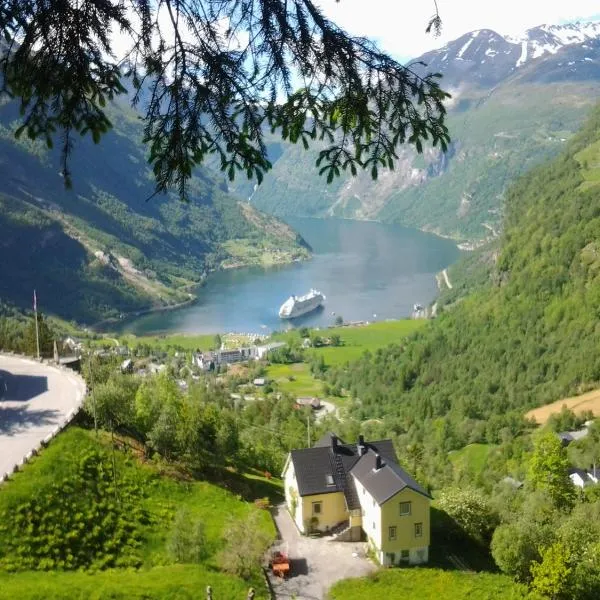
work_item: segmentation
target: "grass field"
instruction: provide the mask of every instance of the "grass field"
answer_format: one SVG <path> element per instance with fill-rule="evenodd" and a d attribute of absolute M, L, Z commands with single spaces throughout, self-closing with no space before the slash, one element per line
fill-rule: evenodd
<path fill-rule="evenodd" d="M 544 425 L 551 414 L 559 413 L 562 409 L 565 406 L 576 414 L 579 414 L 585 411 L 591 411 L 596 416 L 600 416 L 600 389 L 598 389 L 576 396 L 559 400 L 550 404 L 529 411 L 525 416 L 534 420 L 539 424 Z"/>
<path fill-rule="evenodd" d="M 283 392 L 289 393 L 296 396 L 314 396 L 323 397 L 322 382 L 314 378 L 310 373 L 309 366 L 305 363 L 297 363 L 293 364 L 275 364 L 267 367 L 266 375 L 270 380 L 274 381 L 278 384 L 278 388 Z"/>
<path fill-rule="evenodd" d="M 416 331 L 425 325 L 426 321 L 422 320 L 400 320 L 392 321 L 378 322 L 363 326 L 329 328 L 313 332 L 325 338 L 336 334 L 340 336 L 342 345 L 334 347 L 330 346 L 308 349 L 307 355 L 322 355 L 327 366 L 338 366 L 357 359 L 367 350 L 372 351 L 398 341 Z M 304 363 L 294 364 L 274 364 L 267 368 L 266 376 L 277 383 L 280 390 L 298 396 L 317 396 L 323 398 L 323 383 L 311 375 L 308 364 Z M 301 340 L 299 330 L 293 330 L 288 332 L 275 334 L 274 339 L 290 342 Z M 332 402 L 339 404 L 340 398 L 329 397 Z"/>
<path fill-rule="evenodd" d="M 327 365 L 339 365 L 357 359 L 367 350 L 372 351 L 399 341 L 425 326 L 427 322 L 426 320 L 411 320 L 407 319 L 395 321 L 381 321 L 362 326 L 328 328 L 314 332 L 324 337 L 329 337 L 336 334 L 340 336 L 342 345 L 336 347 L 328 346 L 311 350 L 311 352 L 322 354 Z M 275 335 L 275 338 L 284 340 L 296 338 L 301 339 L 298 329 L 293 331 Z"/>
<path fill-rule="evenodd" d="M 487 444 L 475 443 L 466 446 L 460 450 L 449 453 L 449 459 L 459 470 L 470 472 L 473 476 L 477 476 L 483 472 L 487 458 L 493 446 Z"/>
<path fill-rule="evenodd" d="M 334 585 L 329 594 L 330 600 L 362 600 L 379 598 L 389 600 L 465 600 L 514 600 L 527 597 L 525 587 L 514 583 L 508 576 L 484 573 L 471 573 L 425 568 L 384 569 L 366 578 L 346 580 Z"/>
<path fill-rule="evenodd" d="M 110 570 L 96 573 L 74 572 L 28 572 L 11 575 L 0 573 L 0 600 L 183 600 L 195 600 L 205 597 L 204 592 L 208 584 L 212 587 L 214 600 L 245 599 L 249 585 L 239 579 L 217 572 L 213 569 L 203 566 L 183 565 L 170 565 L 135 571 L 125 570 Z M 265 597 L 258 588 L 257 599 Z"/>
<path fill-rule="evenodd" d="M 172 335 L 139 336 L 127 335 L 118 337 L 119 341 L 127 344 L 131 349 L 141 344 L 147 344 L 152 347 L 164 350 L 175 347 L 190 351 L 198 350 L 209 350 L 214 348 L 215 335 L 196 335 L 174 334 Z"/>
<path fill-rule="evenodd" d="M 208 583 L 213 586 L 216 598 L 244 598 L 248 585 L 262 585 L 259 575 L 250 583 L 220 572 L 218 556 L 225 543 L 221 534 L 228 521 L 244 519 L 251 511 L 257 511 L 251 500 L 268 496 L 275 502 L 281 497 L 280 485 L 253 474 L 238 474 L 227 470 L 211 471 L 211 479 L 220 483 L 194 480 L 190 474 L 170 466 L 168 476 L 153 463 L 141 464 L 137 458 L 137 449 L 116 451 L 117 479 L 133 481 L 141 494 L 139 504 L 150 517 L 143 527 L 142 543 L 138 550 L 141 561 L 141 569 L 99 571 L 93 574 L 82 572 L 36 572 L 28 571 L 12 574 L 0 572 L 0 599 L 17 598 L 24 600 L 60 598 L 112 598 L 179 599 L 196 598 Z M 62 433 L 36 458 L 0 488 L 0 514 L 12 511 L 37 494 L 48 494 L 52 483 L 61 480 L 76 468 L 82 456 L 94 449 L 107 450 L 108 434 L 103 434 L 97 439 L 92 432 L 76 427 L 71 427 Z M 200 520 L 204 526 L 206 557 L 198 565 L 174 565 L 167 551 L 167 542 L 175 515 L 182 507 L 187 510 L 191 518 Z M 275 529 L 268 511 L 259 510 L 260 528 L 274 538 Z M 98 522 L 86 522 L 88 528 L 101 527 L 102 510 L 96 510 Z M 127 449 L 126 440 L 121 440 L 122 447 Z M 2 556 L 2 542 L 0 538 L 0 560 Z M 70 532 L 64 531 L 60 535 L 69 536 Z M 260 589 L 257 598 L 264 598 Z"/>

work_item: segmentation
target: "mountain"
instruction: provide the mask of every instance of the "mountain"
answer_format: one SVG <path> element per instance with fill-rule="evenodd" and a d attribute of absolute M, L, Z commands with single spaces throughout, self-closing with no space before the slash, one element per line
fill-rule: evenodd
<path fill-rule="evenodd" d="M 439 315 L 413 339 L 363 357 L 357 364 L 328 371 L 330 384 L 349 391 L 357 401 L 351 411 L 357 420 L 382 419 L 384 428 L 392 428 L 405 439 L 420 440 L 429 444 L 432 452 L 445 452 L 475 442 L 496 444 L 519 433 L 526 426 L 522 418 L 527 409 L 600 386 L 600 361 L 598 351 L 600 288 L 600 106 L 558 157 L 528 172 L 506 194 L 506 213 L 502 237 L 489 248 L 482 248 L 450 271 L 450 280 L 463 291 L 446 298 Z"/>
<path fill-rule="evenodd" d="M 568 25 L 535 27 L 516 39 L 488 30 L 470 32 L 441 48 L 425 54 L 412 63 L 412 68 L 443 73 L 442 86 L 454 96 L 448 103 L 448 121 L 452 142 L 446 155 L 428 148 L 419 156 L 410 148 L 401 148 L 394 172 L 383 172 L 375 183 L 366 172 L 354 178 L 347 175 L 327 186 L 314 167 L 317 151 L 305 153 L 302 149 L 270 140 L 275 148 L 273 169 L 256 189 L 242 181 L 231 189 L 246 198 L 251 197 L 253 205 L 274 215 L 331 216 L 396 222 L 434 232 L 476 245 L 497 235 L 502 222 L 503 200 L 506 187 L 526 170 L 561 151 L 565 143 L 581 125 L 600 92 L 600 23 L 575 23 Z M 419 61 L 426 62 L 427 68 L 417 65 Z"/>
<path fill-rule="evenodd" d="M 191 301 L 193 285 L 201 283 L 210 270 L 253 264 L 270 264 L 306 258 L 309 253 L 308 247 L 291 228 L 227 193 L 206 169 L 199 169 L 192 183 L 191 201 L 186 204 L 171 196 L 153 197 L 153 178 L 145 158 L 140 120 L 124 99 L 112 105 L 110 115 L 115 127 L 98 146 L 87 140 L 77 140 L 71 166 L 74 179 L 74 189 L 66 191 L 61 175 L 59 151 L 26 137 L 16 140 L 13 133 L 18 123 L 18 109 L 12 102 L 0 106 L 0 298 L 22 307 L 30 307 L 34 287 L 42 311 L 88 323 L 130 312 Z"/>

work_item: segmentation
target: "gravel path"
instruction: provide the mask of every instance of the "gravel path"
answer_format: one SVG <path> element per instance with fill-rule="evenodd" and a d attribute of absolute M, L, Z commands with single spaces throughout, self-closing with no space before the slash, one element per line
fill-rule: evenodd
<path fill-rule="evenodd" d="M 0 480 L 7 474 L 11 473 L 16 465 L 20 465 L 44 440 L 48 441 L 69 422 L 80 407 L 85 395 L 85 384 L 82 378 L 72 371 L 40 363 L 36 361 L 8 355 L 0 355 Z"/>
<path fill-rule="evenodd" d="M 327 537 L 313 538 L 300 535 L 285 506 L 279 504 L 272 513 L 281 539 L 276 545 L 289 555 L 291 562 L 291 574 L 285 581 L 271 575 L 271 580 L 277 599 L 322 600 L 326 597 L 328 589 L 337 581 L 348 578 L 364 576 L 376 570 L 376 566 L 365 557 L 366 544 L 362 542 L 336 542 Z"/>

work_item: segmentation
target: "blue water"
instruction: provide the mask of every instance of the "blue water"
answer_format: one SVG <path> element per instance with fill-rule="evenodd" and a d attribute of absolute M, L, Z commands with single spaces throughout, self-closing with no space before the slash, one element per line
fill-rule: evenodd
<path fill-rule="evenodd" d="M 310 261 L 266 269 L 256 267 L 233 270 L 212 274 L 198 293 L 198 303 L 178 310 L 151 314 L 122 323 L 121 330 L 137 334 L 182 332 L 189 333 L 239 332 L 264 333 L 290 325 L 278 318 L 278 308 L 292 294 L 301 295 L 313 287 L 325 294 L 327 303 L 323 309 L 294 320 L 294 325 L 323 326 L 331 325 L 338 314 L 346 321 L 361 320 L 380 320 L 405 317 L 410 314 L 415 303 L 429 304 L 437 294 L 435 274 L 456 260 L 460 253 L 453 242 L 412 229 L 372 222 L 296 218 L 287 220 L 312 246 L 315 255 Z"/>

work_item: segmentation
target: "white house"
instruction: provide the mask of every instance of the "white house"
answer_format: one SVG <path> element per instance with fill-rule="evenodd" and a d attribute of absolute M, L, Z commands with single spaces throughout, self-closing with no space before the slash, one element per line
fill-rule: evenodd
<path fill-rule="evenodd" d="M 587 486 L 597 484 L 600 479 L 600 469 L 594 466 L 591 470 L 586 470 L 575 468 L 570 469 L 569 473 L 569 477 L 574 485 L 582 489 Z"/>

